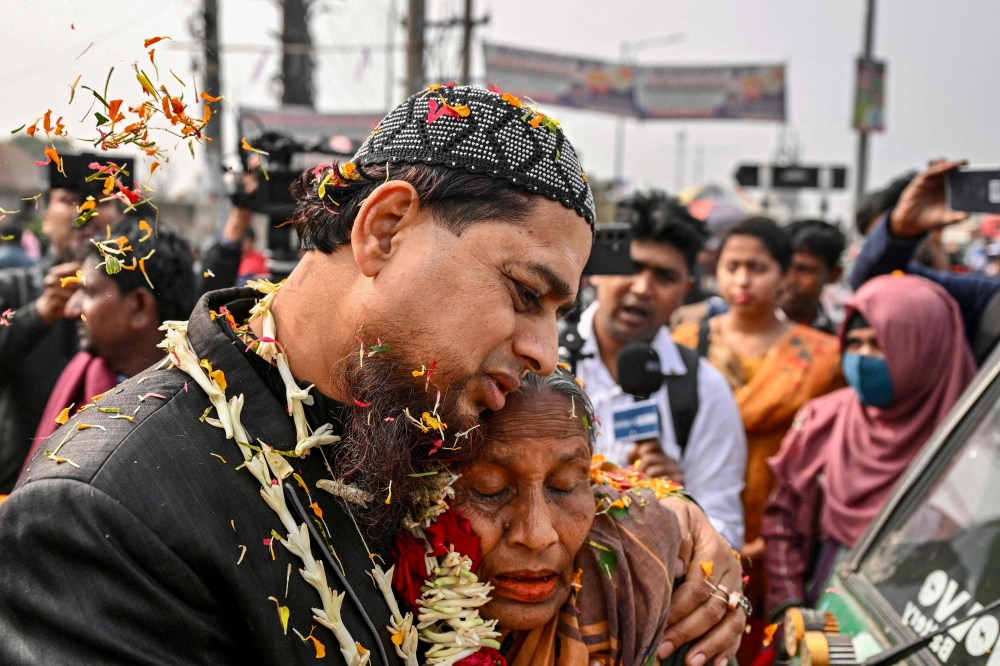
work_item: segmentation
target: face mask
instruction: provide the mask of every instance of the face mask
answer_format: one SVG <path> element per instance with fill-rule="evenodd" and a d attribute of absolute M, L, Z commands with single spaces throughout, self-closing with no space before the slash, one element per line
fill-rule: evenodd
<path fill-rule="evenodd" d="M 855 391 L 863 404 L 885 408 L 893 404 L 895 398 L 893 386 L 887 363 L 884 358 L 878 358 L 849 353 L 844 353 L 842 363 L 844 376 L 847 382 Z"/>

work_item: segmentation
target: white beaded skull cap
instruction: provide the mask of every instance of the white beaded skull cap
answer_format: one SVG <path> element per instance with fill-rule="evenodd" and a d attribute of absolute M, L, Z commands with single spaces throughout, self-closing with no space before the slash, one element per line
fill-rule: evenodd
<path fill-rule="evenodd" d="M 501 94 L 497 89 L 447 84 L 431 86 L 400 104 L 383 119 L 354 156 L 353 163 L 358 166 L 403 162 L 439 165 L 502 179 L 527 193 L 546 196 L 575 211 L 594 228 L 596 218 L 594 199 L 574 149 L 557 122 L 515 97 Z"/>

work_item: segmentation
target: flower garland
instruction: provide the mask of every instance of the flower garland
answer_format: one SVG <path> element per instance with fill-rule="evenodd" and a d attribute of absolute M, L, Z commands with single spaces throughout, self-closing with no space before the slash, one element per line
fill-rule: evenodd
<path fill-rule="evenodd" d="M 430 643 L 425 664 L 435 666 L 455 666 L 485 648 L 498 649 L 496 621 L 484 621 L 477 610 L 489 601 L 490 585 L 480 582 L 472 572 L 479 557 L 478 538 L 468 548 L 473 555 L 459 553 L 453 543 L 442 553 L 446 532 L 436 528 L 435 521 L 444 516 L 458 517 L 448 510 L 447 499 L 455 495 L 451 485 L 458 477 L 441 467 L 432 478 L 437 486 L 429 486 L 416 499 L 421 513 L 407 520 L 408 536 L 424 543 L 421 595 L 416 601 L 418 625 L 414 626 L 413 612 L 402 613 L 393 591 L 396 563 L 385 572 L 377 563 L 369 574 L 384 597 L 392 618 L 388 628 L 397 654 L 409 666 L 417 666 L 418 641 Z M 245 397 L 241 394 L 226 400 L 224 371 L 213 370 L 209 361 L 199 359 L 187 337 L 187 322 L 167 321 L 159 328 L 167 334 L 158 346 L 167 350 L 169 363 L 189 375 L 208 396 L 218 418 L 206 418 L 210 410 L 201 419 L 224 430 L 227 439 L 235 439 L 244 458 L 243 465 L 261 483 L 260 496 L 277 515 L 287 536 L 272 532 L 281 544 L 304 563 L 299 571 L 305 581 L 317 591 L 322 607 L 313 609 L 314 619 L 333 633 L 348 666 L 363 666 L 370 661 L 370 652 L 354 639 L 342 621 L 341 609 L 345 593 L 338 594 L 329 587 L 322 562 L 313 557 L 307 524 L 297 523 L 286 505 L 283 483 L 294 471 L 280 452 L 262 442 L 256 456 L 240 420 Z M 287 411 L 294 421 L 296 433 L 295 456 L 306 457 L 312 448 L 340 441 L 331 424 L 325 424 L 313 431 L 306 421 L 303 405 L 313 405 L 312 386 L 302 389 L 293 378 L 283 349 L 276 337 L 276 326 L 270 310 L 276 295 L 283 284 L 262 280 L 247 284 L 265 295 L 252 307 L 249 322 L 261 318 L 262 336 L 248 341 L 248 348 L 277 367 L 285 387 Z M 341 479 L 323 479 L 316 486 L 350 503 L 365 506 L 373 497 Z M 287 628 L 288 610 L 279 606 L 279 618 Z M 430 420 L 437 419 L 436 408 Z M 227 313 L 230 325 L 236 324 Z"/>

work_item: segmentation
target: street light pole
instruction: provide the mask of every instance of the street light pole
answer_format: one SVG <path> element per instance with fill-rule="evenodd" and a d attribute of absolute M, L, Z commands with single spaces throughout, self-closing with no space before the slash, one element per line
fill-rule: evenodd
<path fill-rule="evenodd" d="M 673 33 L 665 36 L 637 40 L 622 40 L 620 48 L 620 64 L 624 67 L 630 67 L 632 51 L 659 46 L 669 46 L 683 40 L 685 33 Z M 622 115 L 616 118 L 613 170 L 614 181 L 621 183 L 624 179 L 624 160 L 626 127 L 627 117 Z"/>
<path fill-rule="evenodd" d="M 471 81 L 471 64 L 472 52 L 471 54 L 472 33 L 474 25 L 473 18 L 473 0 L 465 0 L 464 7 L 462 43 L 462 60 L 461 85 L 469 85 Z"/>
<path fill-rule="evenodd" d="M 865 194 L 867 175 L 868 151 L 868 131 L 859 128 L 858 134 L 855 194 L 855 207 Z M 873 57 L 875 9 L 875 0 L 867 0 L 864 42 L 864 51 L 863 56 L 865 60 L 869 60 Z"/>
<path fill-rule="evenodd" d="M 425 0 L 409 0 L 408 6 L 407 41 L 407 72 L 406 95 L 409 96 L 423 90 L 425 83 L 424 60 L 425 38 Z"/>
<path fill-rule="evenodd" d="M 621 115 L 616 118 L 614 153 L 614 169 L 613 176 L 616 184 L 624 181 L 624 148 L 626 128 L 626 117 Z M 620 62 L 623 67 L 629 66 L 630 52 L 630 43 L 622 40 L 620 48 Z"/>

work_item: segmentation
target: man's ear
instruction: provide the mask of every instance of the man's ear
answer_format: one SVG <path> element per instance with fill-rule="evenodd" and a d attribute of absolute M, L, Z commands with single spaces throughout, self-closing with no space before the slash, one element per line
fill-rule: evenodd
<path fill-rule="evenodd" d="M 161 324 L 156 299 L 152 292 L 145 288 L 137 288 L 128 294 L 129 303 L 132 309 L 128 321 L 131 328 L 137 331 L 145 330 L 150 327 L 156 328 Z"/>
<path fill-rule="evenodd" d="M 695 285 L 695 277 L 689 274 L 684 290 L 684 296 L 686 297 L 687 295 L 692 289 Z"/>
<path fill-rule="evenodd" d="M 840 281 L 843 274 L 843 270 L 842 266 L 838 264 L 831 271 L 827 282 L 830 284 L 834 284 Z"/>
<path fill-rule="evenodd" d="M 409 182 L 394 180 L 382 184 L 371 193 L 363 203 L 354 221 L 351 236 L 351 247 L 358 267 L 366 277 L 373 277 L 380 272 L 393 253 L 401 231 L 418 221 L 420 209 L 419 197 L 414 187 Z"/>

